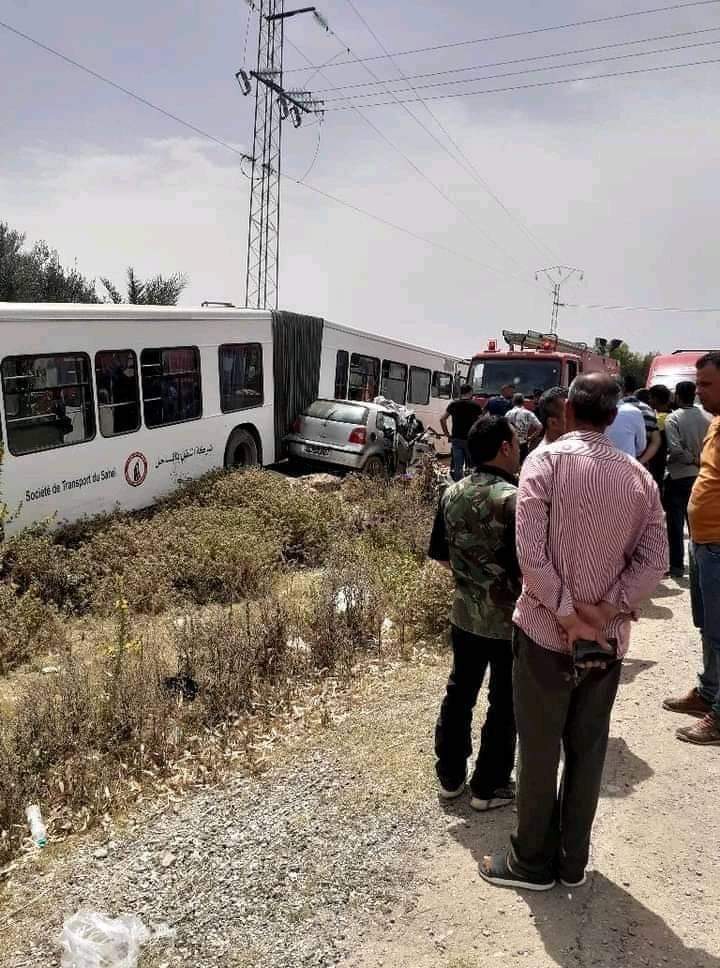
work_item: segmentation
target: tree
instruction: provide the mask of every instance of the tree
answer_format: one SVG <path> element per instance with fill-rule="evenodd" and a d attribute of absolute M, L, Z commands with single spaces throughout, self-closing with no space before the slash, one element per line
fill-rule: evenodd
<path fill-rule="evenodd" d="M 619 362 L 621 371 L 621 377 L 632 376 L 637 382 L 638 386 L 645 386 L 652 361 L 658 354 L 654 352 L 642 354 L 630 350 L 627 344 L 623 342 L 618 348 L 610 352 L 610 356 Z"/>
<path fill-rule="evenodd" d="M 100 282 L 106 290 L 111 302 L 118 304 L 124 303 L 148 305 L 176 305 L 179 297 L 187 285 L 187 278 L 184 274 L 178 273 L 168 277 L 157 275 L 144 282 L 139 279 L 133 268 L 129 267 L 127 271 L 127 286 L 126 299 L 108 278 L 101 277 Z"/>
<path fill-rule="evenodd" d="M 0 222 L 0 301 L 19 302 L 65 302 L 98 303 L 94 281 L 87 280 L 76 268 L 67 269 L 62 266 L 57 251 L 50 248 L 45 241 L 39 241 L 29 250 L 24 248 L 25 235 L 9 227 L 7 223 Z"/>

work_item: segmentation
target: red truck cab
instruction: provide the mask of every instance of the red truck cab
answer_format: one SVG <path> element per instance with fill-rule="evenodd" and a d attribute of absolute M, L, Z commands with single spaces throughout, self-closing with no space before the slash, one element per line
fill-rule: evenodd
<path fill-rule="evenodd" d="M 608 345 L 601 341 L 597 341 L 595 350 L 590 350 L 586 343 L 562 340 L 555 334 L 544 334 L 530 330 L 526 333 L 502 332 L 509 349 L 499 350 L 497 340 L 490 339 L 487 349 L 474 355 L 469 366 L 468 382 L 473 388 L 473 397 L 483 403 L 493 396 L 499 395 L 505 386 L 512 386 L 514 391 L 523 393 L 527 406 L 532 409 L 538 396 L 551 387 L 568 387 L 579 373 L 604 372 L 619 377 L 619 364 L 601 351 Z"/>

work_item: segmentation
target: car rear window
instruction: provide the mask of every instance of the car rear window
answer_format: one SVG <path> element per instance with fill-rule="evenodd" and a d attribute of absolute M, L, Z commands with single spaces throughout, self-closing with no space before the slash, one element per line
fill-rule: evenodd
<path fill-rule="evenodd" d="M 326 420 L 355 424 L 367 424 L 368 408 L 342 402 L 330 401 L 315 401 L 305 412 L 305 416 Z"/>

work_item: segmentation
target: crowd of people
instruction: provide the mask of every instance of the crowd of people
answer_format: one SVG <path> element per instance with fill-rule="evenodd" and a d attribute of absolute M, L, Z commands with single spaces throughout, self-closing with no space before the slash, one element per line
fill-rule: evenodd
<path fill-rule="evenodd" d="M 468 386 L 445 417 L 453 420 L 453 482 L 443 492 L 431 539 L 430 556 L 453 571 L 455 591 L 451 617 L 452 667 L 436 727 L 435 746 L 439 796 L 446 801 L 460 797 L 469 785 L 471 806 L 480 812 L 516 803 L 517 824 L 508 848 L 485 857 L 480 874 L 491 884 L 539 890 L 584 884 L 613 707 L 634 619 L 663 578 L 684 576 L 684 528 L 689 521 L 692 614 L 702 640 L 702 666 L 697 685 L 684 695 L 664 701 L 666 710 L 693 717 L 693 724 L 677 729 L 677 738 L 696 745 L 720 745 L 720 351 L 699 359 L 696 383 L 680 383 L 673 394 L 662 386 L 647 394 L 627 379 L 623 386 L 604 373 L 577 376 L 568 391 L 553 387 L 541 396 L 531 420 L 521 415 L 525 401 L 503 392 L 502 409 L 477 405 Z M 488 708 L 473 772 L 467 781 L 473 709 L 489 669 Z"/>

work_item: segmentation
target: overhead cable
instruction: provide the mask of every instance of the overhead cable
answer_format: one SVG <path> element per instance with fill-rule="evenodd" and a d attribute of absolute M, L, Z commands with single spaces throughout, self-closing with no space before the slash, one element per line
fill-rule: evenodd
<path fill-rule="evenodd" d="M 430 89 L 435 90 L 439 88 L 499 79 L 549 71 L 554 71 L 597 64 L 657 55 L 719 44 L 720 39 L 714 40 L 697 42 L 697 43 L 643 51 L 635 51 L 623 54 L 553 65 L 549 65 L 521 70 L 469 78 L 451 80 L 423 85 L 412 86 L 412 91 L 417 92 Z M 357 94 L 347 95 L 335 98 L 324 99 L 324 103 L 330 105 L 351 100 L 355 103 L 359 102 L 362 106 L 367 98 L 378 97 L 377 92 L 371 92 L 364 94 Z M 394 93 L 403 93 L 403 91 L 394 89 Z M 393 93 L 393 89 L 388 89 L 388 94 Z"/>
<path fill-rule="evenodd" d="M 251 161 L 252 157 L 235 147 L 161 107 L 142 96 L 94 70 L 56 49 L 45 44 L 33 37 L 5 22 L 0 21 L 0 27 L 21 38 L 88 75 L 122 93 L 154 111 L 196 133 L 235 153 L 245 160 Z"/>
<path fill-rule="evenodd" d="M 626 71 L 592 75 L 586 75 L 568 78 L 488 89 L 450 94 L 426 95 L 422 97 L 395 99 L 390 101 L 380 101 L 361 105 L 364 109 L 387 106 L 391 106 L 397 103 L 405 104 L 416 103 L 422 100 L 447 100 L 462 97 L 471 97 L 513 92 L 611 78 L 625 77 L 720 63 L 720 59 L 716 58 L 668 65 L 662 65 Z M 339 107 L 326 109 L 334 112 L 341 111 L 356 110 L 355 105 L 347 105 Z"/>
<path fill-rule="evenodd" d="M 57 50 L 41 42 L 6 23 L 0 21 L 0 27 L 5 29 L 51 54 L 92 77 L 123 93 L 137 102 L 157 112 L 244 160 L 252 160 L 249 156 L 228 142 L 200 128 L 171 112 L 166 111 L 144 97 L 130 90 Z M 505 283 L 509 278 L 499 270 L 476 259 L 467 253 L 456 250 L 403 226 L 399 225 L 361 207 L 290 176 L 281 175 L 284 180 L 297 185 L 310 192 L 406 236 L 421 242 L 496 275 Z"/>
<path fill-rule="evenodd" d="M 538 55 L 515 58 L 464 67 L 460 67 L 439 71 L 414 74 L 406 74 L 396 67 L 403 79 L 409 83 L 413 81 L 458 74 L 473 71 L 533 62 L 561 57 L 602 51 L 652 42 L 700 35 L 720 31 L 720 26 L 688 31 L 664 34 L 589 47 L 573 49 Z M 387 81 L 380 79 L 376 81 L 364 81 L 318 89 L 315 93 L 322 94 L 385 85 Z M 394 56 L 386 55 L 392 60 Z"/>
<path fill-rule="evenodd" d="M 560 24 L 486 36 L 469 40 L 464 40 L 418 48 L 391 52 L 392 57 L 401 57 L 452 49 L 498 41 L 517 38 L 587 26 L 591 26 L 643 16 L 666 13 L 689 8 L 704 7 L 720 3 L 720 0 L 690 0 L 686 2 L 634 11 Z M 387 59 L 387 54 L 359 58 L 360 64 Z M 338 67 L 359 62 L 355 60 L 337 61 L 332 67 Z M 303 70 L 306 68 L 296 68 L 295 70 Z"/>
<path fill-rule="evenodd" d="M 409 108 L 405 107 L 406 111 L 446 153 L 458 163 L 483 190 L 517 226 L 539 251 L 550 254 L 555 257 L 553 250 L 538 238 L 518 215 L 510 210 L 479 172 L 473 162 L 451 134 L 446 125 L 425 101 L 421 101 L 422 106 L 453 147 L 457 157 L 431 132 Z M 414 92 L 415 89 L 382 41 L 359 10 L 353 0 L 347 0 L 348 4 L 380 48 L 389 58 L 395 69 Z M 375 83 L 382 83 L 368 66 L 363 64 L 366 71 L 376 79 Z"/>

